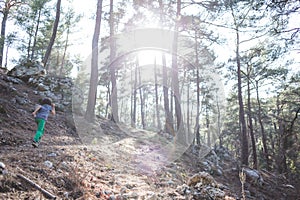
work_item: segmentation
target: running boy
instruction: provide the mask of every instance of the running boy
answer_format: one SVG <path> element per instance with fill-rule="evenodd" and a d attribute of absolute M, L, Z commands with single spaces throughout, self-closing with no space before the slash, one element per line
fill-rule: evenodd
<path fill-rule="evenodd" d="M 50 112 L 54 115 L 55 115 L 55 106 L 50 99 L 45 98 L 44 100 L 43 98 L 41 105 L 37 106 L 37 107 L 33 113 L 32 113 L 34 117 L 38 127 L 37 128 L 36 134 L 35 134 L 32 145 L 35 147 L 38 147 L 38 145 L 44 133 L 44 128 Z"/>

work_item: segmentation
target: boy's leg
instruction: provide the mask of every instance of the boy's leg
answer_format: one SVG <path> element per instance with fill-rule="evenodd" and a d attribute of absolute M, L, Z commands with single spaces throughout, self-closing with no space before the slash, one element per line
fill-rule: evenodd
<path fill-rule="evenodd" d="M 39 142 L 44 133 L 45 121 L 46 120 L 40 119 L 36 119 L 36 120 L 38 127 L 36 133 L 34 137 L 34 141 L 37 142 Z"/>

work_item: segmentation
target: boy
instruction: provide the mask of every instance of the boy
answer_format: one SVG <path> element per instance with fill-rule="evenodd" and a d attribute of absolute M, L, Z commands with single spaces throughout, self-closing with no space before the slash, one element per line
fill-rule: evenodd
<path fill-rule="evenodd" d="M 34 112 L 32 113 L 34 117 L 38 127 L 37 128 L 36 134 L 35 134 L 32 145 L 35 147 L 38 147 L 38 145 L 44 133 L 44 128 L 50 112 L 50 110 L 52 114 L 55 115 L 55 106 L 50 99 L 45 98 L 44 100 L 43 98 L 41 105 L 38 105 Z"/>

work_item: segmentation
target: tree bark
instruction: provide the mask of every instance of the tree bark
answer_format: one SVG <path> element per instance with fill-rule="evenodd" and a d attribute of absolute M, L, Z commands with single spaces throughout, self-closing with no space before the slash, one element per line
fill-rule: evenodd
<path fill-rule="evenodd" d="M 48 46 L 44 57 L 42 63 L 43 61 L 44 66 L 47 66 L 47 63 L 51 53 L 53 45 L 55 41 L 56 36 L 59 22 L 60 17 L 61 1 L 62 0 L 57 0 L 56 9 L 56 16 L 53 27 L 52 35 Z"/>
<path fill-rule="evenodd" d="M 134 70 L 134 81 L 133 96 L 133 101 L 132 99 L 133 103 L 132 116 L 132 127 L 136 127 L 136 113 L 137 103 L 136 99 L 137 95 L 137 77 L 138 67 L 138 63 L 136 59 L 136 64 Z"/>
<path fill-rule="evenodd" d="M 106 99 L 108 103 L 106 104 L 105 115 L 106 118 L 110 118 L 108 116 L 110 113 L 108 111 L 110 105 L 110 101 L 111 97 L 110 92 L 111 91 L 110 88 L 110 84 L 109 82 L 106 86 L 107 90 L 106 95 Z"/>
<path fill-rule="evenodd" d="M 170 112 L 168 92 L 168 78 L 167 73 L 166 58 L 165 53 L 162 53 L 162 59 L 163 77 L 163 95 L 165 118 L 165 123 L 164 128 L 167 133 L 174 135 L 174 130 L 172 121 L 172 117 Z M 164 8 L 163 1 L 161 0 L 159 0 L 160 16 L 160 21 L 162 25 L 164 22 Z"/>
<path fill-rule="evenodd" d="M 65 64 L 66 54 L 68 46 L 69 38 L 70 29 L 68 26 L 67 31 L 66 39 L 65 43 L 64 50 L 62 58 L 62 60 L 60 68 L 60 76 L 63 76 L 63 69 Z"/>
<path fill-rule="evenodd" d="M 4 51 L 5 39 L 6 25 L 8 17 L 9 12 L 9 8 L 6 7 L 6 3 L 5 6 L 5 7 L 2 13 L 3 15 L 1 26 L 1 30 L 0 47 L 0 66 L 2 67 Z"/>
<path fill-rule="evenodd" d="M 266 167 L 269 171 L 271 168 L 271 163 L 269 158 L 269 154 L 267 144 L 267 139 L 262 120 L 262 112 L 260 99 L 259 95 L 258 86 L 258 81 L 256 81 L 256 96 L 258 107 L 258 119 L 260 126 L 262 138 L 263 148 L 263 152 L 266 162 Z"/>
<path fill-rule="evenodd" d="M 250 70 L 248 70 L 247 77 L 247 92 L 248 98 L 247 102 L 248 106 L 248 114 L 249 128 L 251 139 L 252 148 L 253 156 L 253 168 L 256 169 L 257 169 L 258 165 L 257 160 L 257 152 L 255 138 L 253 129 L 252 116 L 251 99 L 250 82 Z"/>
<path fill-rule="evenodd" d="M 143 95 L 142 85 L 141 78 L 141 72 L 140 68 L 138 68 L 139 78 L 139 90 L 140 100 L 140 104 L 141 120 L 142 127 L 144 130 L 146 126 L 145 121 L 145 111 L 144 107 L 145 101 Z"/>
<path fill-rule="evenodd" d="M 199 62 L 198 45 L 197 34 L 195 31 L 195 50 L 196 56 L 195 54 L 196 60 L 196 80 L 197 98 L 196 116 L 196 123 L 195 128 L 196 134 L 195 132 L 196 138 L 196 144 L 199 145 L 200 145 L 200 126 L 199 122 L 200 118 L 200 79 L 199 66 Z"/>
<path fill-rule="evenodd" d="M 163 89 L 164 101 L 165 119 L 165 131 L 170 134 L 174 135 L 174 130 L 173 125 L 171 119 L 172 118 L 171 115 L 169 107 L 168 87 L 168 78 L 167 74 L 166 59 L 164 52 L 162 55 L 163 71 Z"/>
<path fill-rule="evenodd" d="M 162 127 L 160 119 L 159 103 L 158 87 L 157 74 L 157 69 L 156 56 L 154 59 L 154 74 L 155 78 L 154 76 L 155 80 L 155 99 L 156 115 L 157 125 L 157 129 L 160 131 Z"/>
<path fill-rule="evenodd" d="M 98 78 L 98 54 L 99 52 L 98 47 L 100 32 L 101 19 L 102 9 L 102 0 L 98 0 L 97 5 L 96 18 L 94 32 L 92 43 L 92 59 L 91 66 L 90 83 L 87 107 L 85 115 L 85 119 L 90 122 L 93 122 L 95 118 L 95 109 L 97 92 Z"/>
<path fill-rule="evenodd" d="M 248 156 L 249 156 L 247 131 L 246 127 L 244 107 L 242 93 L 242 85 L 241 70 L 241 66 L 239 50 L 240 41 L 239 40 L 239 31 L 237 27 L 236 29 L 236 56 L 237 68 L 238 88 L 238 92 L 239 112 L 239 118 L 241 129 L 241 137 L 240 135 L 241 141 L 241 160 L 243 165 L 248 166 Z"/>
<path fill-rule="evenodd" d="M 181 15 L 181 0 L 177 0 L 177 5 L 176 18 L 174 34 L 172 50 L 172 86 L 174 94 L 175 105 L 176 123 L 176 129 L 179 130 L 183 124 L 182 118 L 181 107 L 180 105 L 181 99 L 179 91 L 179 87 L 178 70 L 177 52 L 178 50 L 178 33 L 179 23 L 179 19 Z"/>
<path fill-rule="evenodd" d="M 41 9 L 42 9 L 41 7 L 38 11 L 37 21 L 36 23 L 34 35 L 33 39 L 33 43 L 31 49 L 31 54 L 29 58 L 28 59 L 32 60 L 34 59 L 35 49 L 37 38 L 37 36 L 39 28 L 40 21 L 41 15 Z"/>
<path fill-rule="evenodd" d="M 209 112 L 208 103 L 206 106 L 206 122 L 207 136 L 207 146 L 210 147 L 211 147 L 211 140 L 210 125 L 209 114 L 208 110 Z"/>
<path fill-rule="evenodd" d="M 187 129 L 189 137 L 191 135 L 190 120 L 190 88 L 188 84 L 187 89 L 187 100 L 186 98 L 187 104 L 187 120 L 186 118 L 187 124 Z M 191 141 L 190 139 L 189 141 Z"/>
<path fill-rule="evenodd" d="M 217 111 L 217 128 L 218 132 L 217 133 L 219 137 L 219 147 L 223 147 L 223 138 L 221 134 L 221 111 L 219 101 L 218 95 L 216 95 Z"/>
<path fill-rule="evenodd" d="M 112 61 L 115 59 L 116 49 L 116 47 L 114 35 L 114 27 L 115 29 L 114 22 L 113 2 L 113 0 L 110 0 L 110 14 L 109 18 L 110 30 L 110 62 L 111 64 L 109 69 L 110 73 L 112 86 L 111 90 L 111 120 L 116 123 L 119 122 L 118 109 L 118 96 L 117 92 L 118 92 L 117 88 L 116 79 L 116 63 Z"/>

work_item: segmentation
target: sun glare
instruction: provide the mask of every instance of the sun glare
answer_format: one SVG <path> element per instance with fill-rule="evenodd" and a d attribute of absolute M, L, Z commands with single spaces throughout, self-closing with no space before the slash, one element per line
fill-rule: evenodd
<path fill-rule="evenodd" d="M 156 63 L 156 64 L 161 65 L 161 59 L 160 59 L 162 55 L 163 54 L 159 51 L 155 50 L 143 50 L 138 52 L 139 65 L 141 66 L 148 65 Z"/>

